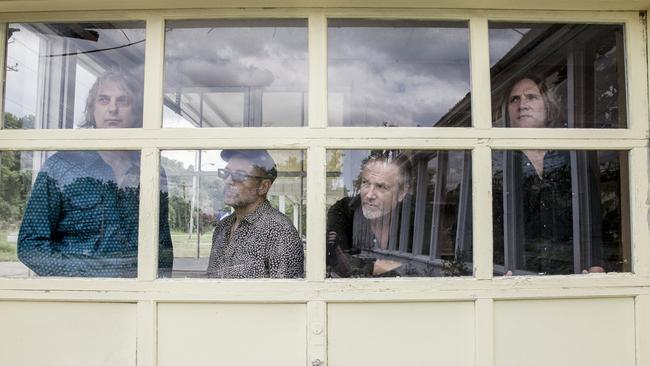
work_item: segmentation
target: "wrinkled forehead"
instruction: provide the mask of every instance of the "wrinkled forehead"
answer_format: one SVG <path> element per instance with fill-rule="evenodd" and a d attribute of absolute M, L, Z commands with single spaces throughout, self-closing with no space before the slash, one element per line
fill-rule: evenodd
<path fill-rule="evenodd" d="M 128 90 L 120 81 L 108 79 L 103 81 L 99 84 L 98 89 L 97 95 L 111 95 L 124 96 L 122 95 L 130 96 L 130 92 Z"/>
<path fill-rule="evenodd" d="M 522 79 L 515 84 L 511 89 L 510 96 L 513 96 L 527 94 L 541 94 L 540 90 L 536 83 L 530 79 Z"/>
<path fill-rule="evenodd" d="M 393 186 L 399 182 L 399 168 L 396 164 L 382 160 L 377 160 L 366 163 L 362 170 L 361 175 L 363 179 L 376 183 L 381 183 Z"/>
<path fill-rule="evenodd" d="M 226 168 L 232 171 L 243 171 L 249 174 L 254 173 L 256 169 L 250 160 L 247 159 L 240 156 L 234 155 L 236 156 L 231 157 L 226 166 Z"/>

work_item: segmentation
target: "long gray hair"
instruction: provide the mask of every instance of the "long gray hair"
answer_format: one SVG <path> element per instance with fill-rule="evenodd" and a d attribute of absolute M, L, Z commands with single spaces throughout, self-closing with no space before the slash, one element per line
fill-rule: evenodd
<path fill-rule="evenodd" d="M 548 87 L 545 81 L 541 76 L 534 74 L 525 74 L 520 77 L 516 78 L 508 87 L 503 95 L 502 103 L 504 114 L 505 126 L 511 127 L 511 123 L 507 108 L 512 90 L 516 84 L 523 80 L 528 79 L 534 82 L 538 88 L 543 99 L 546 109 L 546 116 L 545 127 L 563 127 L 559 124 L 561 123 L 562 112 L 560 102 L 554 91 Z"/>
<path fill-rule="evenodd" d="M 142 88 L 135 78 L 122 70 L 110 69 L 99 76 L 91 88 L 87 98 L 84 113 L 84 121 L 79 128 L 95 128 L 96 126 L 94 115 L 96 99 L 100 88 L 105 82 L 110 81 L 118 83 L 123 91 L 129 95 L 133 99 L 132 110 L 133 116 L 135 123 L 134 127 L 142 127 L 142 115 L 143 103 Z"/>

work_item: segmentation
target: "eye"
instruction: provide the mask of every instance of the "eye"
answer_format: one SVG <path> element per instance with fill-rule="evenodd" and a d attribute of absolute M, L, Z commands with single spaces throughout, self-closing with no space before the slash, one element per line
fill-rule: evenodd
<path fill-rule="evenodd" d="M 121 96 L 116 99 L 116 103 L 120 106 L 123 107 L 127 107 L 131 105 L 132 101 L 130 97 L 128 96 Z"/>
<path fill-rule="evenodd" d="M 520 96 L 513 96 L 510 98 L 510 102 L 511 104 L 519 102 L 520 98 Z"/>
<path fill-rule="evenodd" d="M 538 94 L 528 94 L 527 97 L 529 100 L 538 100 L 540 97 L 540 95 Z"/>
<path fill-rule="evenodd" d="M 99 95 L 96 99 L 97 104 L 106 105 L 110 102 L 110 98 L 108 96 L 104 95 Z"/>

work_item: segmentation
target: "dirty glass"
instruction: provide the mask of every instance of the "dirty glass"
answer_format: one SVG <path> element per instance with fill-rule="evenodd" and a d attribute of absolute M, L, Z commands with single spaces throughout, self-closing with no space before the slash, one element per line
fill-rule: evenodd
<path fill-rule="evenodd" d="M 330 126 L 372 126 L 431 127 L 435 126 L 454 127 L 460 126 L 467 127 L 471 125 L 470 97 L 469 36 L 467 22 L 452 22 L 395 20 L 329 19 L 328 26 L 328 113 Z"/>
<path fill-rule="evenodd" d="M 307 122 L 308 54 L 306 19 L 248 19 L 244 20 L 194 20 L 170 21 L 166 22 L 163 116 L 163 126 L 182 128 L 205 127 L 252 127 L 305 126 Z"/>
<path fill-rule="evenodd" d="M 303 150 L 169 150 L 161 152 L 161 167 L 166 172 L 169 195 L 169 225 L 174 246 L 174 260 L 173 277 L 246 278 L 300 278 L 304 276 L 304 249 L 306 233 L 306 169 Z"/>
<path fill-rule="evenodd" d="M 327 155 L 327 276 L 331 278 L 352 277 L 403 277 L 472 276 L 471 156 L 469 151 L 418 150 L 328 150 Z"/>
<path fill-rule="evenodd" d="M 138 223 L 140 180 L 140 152 L 133 151 L 2 151 L 0 158 L 0 277 L 28 277 L 51 276 L 84 277 L 137 277 Z M 160 240 L 161 255 L 159 264 L 161 276 L 169 275 L 171 268 L 171 244 L 165 210 L 161 211 Z M 161 207 L 166 207 L 166 195 L 161 194 Z"/>
<path fill-rule="evenodd" d="M 489 22 L 489 40 L 492 88 L 492 115 L 494 127 L 563 128 L 627 128 L 626 100 L 626 84 L 624 27 L 620 25 L 603 24 L 516 23 Z"/>
<path fill-rule="evenodd" d="M 629 200 L 627 170 L 627 153 L 622 151 L 547 150 L 493 151 L 493 204 L 494 264 L 495 274 L 534 275 L 573 274 L 597 272 L 631 272 Z"/>
<path fill-rule="evenodd" d="M 142 93 L 144 69 L 145 25 L 140 21 L 123 22 L 71 23 L 10 23 L 7 27 L 7 38 L 4 105 L 4 129 L 61 129 L 84 128 L 133 128 L 142 126 Z"/>

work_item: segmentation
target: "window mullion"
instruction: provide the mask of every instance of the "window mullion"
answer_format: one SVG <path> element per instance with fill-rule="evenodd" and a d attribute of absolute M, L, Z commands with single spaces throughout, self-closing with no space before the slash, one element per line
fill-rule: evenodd
<path fill-rule="evenodd" d="M 647 196 L 649 191 L 648 174 L 648 169 L 649 165 L 647 148 L 635 148 L 630 150 L 629 155 L 629 162 L 630 180 L 629 178 L 631 228 L 633 272 L 642 275 L 650 275 L 650 249 L 648 243 L 648 239 L 650 235 L 648 231 L 648 205 Z"/>
<path fill-rule="evenodd" d="M 311 146 L 307 153 L 307 220 L 308 224 L 307 229 L 306 266 L 306 278 L 310 281 L 323 281 L 325 273 L 325 265 L 326 249 L 325 251 L 326 211 L 325 199 L 326 193 L 326 151 L 324 147 L 320 146 Z"/>
<path fill-rule="evenodd" d="M 324 128 L 327 124 L 327 20 L 324 14 L 319 13 L 309 16 L 308 42 L 309 46 L 309 69 L 308 122 L 310 127 L 315 128 Z"/>
<path fill-rule="evenodd" d="M 485 146 L 478 146 L 473 149 L 472 158 L 472 177 L 473 227 L 473 248 L 474 276 L 478 279 L 491 279 L 493 270 L 493 252 L 492 207 L 491 203 L 492 195 L 492 171 L 491 150 Z"/>
<path fill-rule="evenodd" d="M 157 278 L 157 271 L 159 232 L 158 228 L 159 224 L 160 176 L 159 170 L 160 160 L 160 151 L 156 148 L 147 148 L 142 150 L 141 155 L 139 218 L 138 255 L 138 278 L 141 280 L 151 281 Z"/>
<path fill-rule="evenodd" d="M 490 73 L 488 34 L 488 25 L 487 18 L 479 17 L 472 17 L 469 22 L 470 46 L 471 100 L 471 106 L 473 126 L 480 129 L 488 129 L 492 127 L 491 116 Z"/>
<path fill-rule="evenodd" d="M 146 27 L 145 66 L 143 105 L 143 128 L 148 129 L 157 129 L 161 127 L 162 119 L 162 105 L 164 74 L 164 53 L 165 23 L 162 17 L 147 18 Z"/>
<path fill-rule="evenodd" d="M 6 23 L 0 23 L 0 67 L 2 78 L 2 85 L 5 86 L 6 72 L 5 70 L 6 52 L 7 30 L 8 24 Z M 0 130 L 2 130 L 4 126 L 4 91 L 5 93 L 4 87 L 0 89 L 0 109 L 3 113 L 3 118 L 0 122 Z"/>
<path fill-rule="evenodd" d="M 646 59 L 644 55 L 646 51 L 645 44 L 643 40 L 644 31 L 640 18 L 636 18 L 625 23 L 625 50 L 627 55 L 626 76 L 627 80 L 628 128 L 642 134 L 647 135 L 648 129 L 648 105 L 647 94 L 648 79 Z"/>

